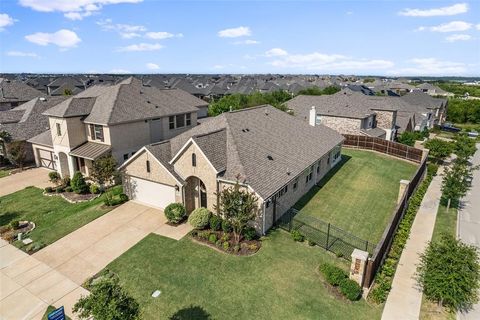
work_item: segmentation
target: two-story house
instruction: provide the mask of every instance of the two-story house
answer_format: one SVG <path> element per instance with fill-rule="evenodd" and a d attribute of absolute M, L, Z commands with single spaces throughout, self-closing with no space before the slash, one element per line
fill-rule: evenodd
<path fill-rule="evenodd" d="M 35 98 L 43 96 L 42 92 L 31 87 L 21 81 L 5 79 L 6 78 L 0 78 L 0 111 L 9 110 Z"/>
<path fill-rule="evenodd" d="M 345 89 L 335 94 L 331 95 L 314 96 L 312 95 L 300 95 L 286 102 L 287 108 L 291 110 L 294 115 L 310 123 L 323 124 L 343 134 L 365 135 L 383 138 L 391 141 L 395 137 L 396 123 L 396 117 L 397 109 L 383 102 L 382 97 L 371 96 Z"/>
<path fill-rule="evenodd" d="M 77 170 L 89 176 L 93 161 L 110 152 L 119 164 L 123 163 L 144 145 L 169 139 L 197 125 L 197 114 L 202 112 L 208 107 L 207 103 L 179 89 L 159 89 L 143 85 L 141 80 L 131 77 L 113 85 L 96 85 L 68 99 L 43 113 L 48 116 L 50 130 L 30 140 L 33 147 L 37 165 L 42 167 L 42 157 L 49 152 L 55 162 L 55 167 L 62 176 L 72 176 Z"/>

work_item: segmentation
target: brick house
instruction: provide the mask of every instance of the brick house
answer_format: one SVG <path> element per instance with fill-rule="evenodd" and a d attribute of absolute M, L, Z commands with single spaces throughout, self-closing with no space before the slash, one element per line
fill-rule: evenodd
<path fill-rule="evenodd" d="M 225 187 L 233 185 L 237 182 L 258 196 L 260 213 L 254 223 L 258 232 L 263 233 L 307 192 L 332 168 L 340 161 L 343 137 L 333 130 L 323 125 L 311 125 L 268 105 L 225 113 L 210 119 L 184 133 L 164 142 L 147 145 L 120 167 L 122 173 L 125 191 L 131 199 L 157 207 L 162 208 L 173 202 L 183 203 L 189 213 L 196 208 L 205 207 L 214 212 L 218 202 L 217 194 Z"/>

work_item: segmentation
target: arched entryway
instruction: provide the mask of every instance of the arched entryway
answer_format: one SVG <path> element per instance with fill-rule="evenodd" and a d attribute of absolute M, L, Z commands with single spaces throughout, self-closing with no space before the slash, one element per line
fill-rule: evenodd
<path fill-rule="evenodd" d="M 58 156 L 59 158 L 59 168 L 60 173 L 63 178 L 70 175 L 69 171 L 68 156 L 63 152 L 59 152 Z"/>
<path fill-rule="evenodd" d="M 188 213 L 192 212 L 195 208 L 203 207 L 207 208 L 207 192 L 206 187 L 202 180 L 194 176 L 192 176 L 186 179 L 185 198 L 185 204 L 187 212 Z"/>

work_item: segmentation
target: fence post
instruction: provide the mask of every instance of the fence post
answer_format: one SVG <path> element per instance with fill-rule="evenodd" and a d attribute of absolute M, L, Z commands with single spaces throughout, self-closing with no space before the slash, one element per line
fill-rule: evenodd
<path fill-rule="evenodd" d="M 327 234 L 326 245 L 326 249 L 329 250 L 329 244 L 328 246 L 329 241 L 330 231 L 330 223 L 328 223 L 327 230 Z"/>

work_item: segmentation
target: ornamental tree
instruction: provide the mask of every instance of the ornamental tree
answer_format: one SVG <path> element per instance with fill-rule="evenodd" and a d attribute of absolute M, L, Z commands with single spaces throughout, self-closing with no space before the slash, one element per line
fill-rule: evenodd
<path fill-rule="evenodd" d="M 429 155 L 438 162 L 445 159 L 447 157 L 452 153 L 453 149 L 453 147 L 451 143 L 447 141 L 435 138 L 428 140 L 425 144 L 425 148 L 429 149 Z"/>
<path fill-rule="evenodd" d="M 420 257 L 420 263 L 417 269 L 417 282 L 422 288 L 425 295 L 428 299 L 448 308 L 452 311 L 462 311 L 469 310 L 478 300 L 478 294 L 480 275 L 480 269 L 478 253 L 476 247 L 465 244 L 451 235 L 447 234 L 442 234 L 440 240 L 434 242 L 430 242 L 426 250 Z"/>
<path fill-rule="evenodd" d="M 80 319 L 89 319 L 92 317 L 96 320 L 135 320 L 140 319 L 140 309 L 139 305 L 120 285 L 117 277 L 113 275 L 113 277 L 100 280 L 90 286 L 90 295 L 81 297 L 79 301 L 74 305 L 73 312 L 78 314 Z"/>
<path fill-rule="evenodd" d="M 254 194 L 250 192 L 245 188 L 240 186 L 237 180 L 235 185 L 222 190 L 219 197 L 219 211 L 225 220 L 229 222 L 233 230 L 235 243 L 238 244 L 242 233 L 249 221 L 255 219 L 258 212 L 258 197 Z"/>

